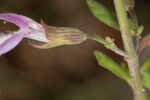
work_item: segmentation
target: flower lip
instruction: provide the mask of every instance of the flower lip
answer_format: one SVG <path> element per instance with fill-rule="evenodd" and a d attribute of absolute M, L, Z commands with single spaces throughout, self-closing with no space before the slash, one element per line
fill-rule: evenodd
<path fill-rule="evenodd" d="M 33 20 L 29 18 L 18 14 L 10 13 L 4 13 L 0 14 L 0 19 L 7 21 L 16 25 L 21 29 L 18 30 L 22 30 L 22 33 L 20 34 L 25 34 L 25 37 L 35 40 L 42 42 L 46 42 L 50 41 L 46 38 L 45 31 L 44 27 L 40 24 Z"/>
<path fill-rule="evenodd" d="M 0 15 L 0 19 L 5 20 L 9 22 L 13 23 L 20 27 L 24 27 L 28 26 L 28 23 L 27 22 L 33 21 L 33 20 L 27 17 L 20 15 L 12 13 L 1 13 Z"/>
<path fill-rule="evenodd" d="M 1 40 L 0 41 L 1 42 L 0 47 L 0 56 L 8 52 L 14 48 L 20 43 L 24 36 L 24 34 L 15 33 L 12 35 L 13 34 L 6 35 L 2 36 L 4 37 L 0 36 Z"/>
<path fill-rule="evenodd" d="M 3 20 L 7 21 L 16 25 L 21 28 L 25 29 L 25 28 L 29 30 L 39 31 L 44 32 L 44 30 L 42 26 L 43 25 L 41 25 L 35 21 L 29 18 L 18 14 L 10 13 L 1 13 L 0 15 L 0 19 Z M 27 32 L 30 33 L 30 31 Z"/>
<path fill-rule="evenodd" d="M 0 34 L 0 55 L 4 54 L 8 52 L 14 48 L 20 43 L 22 39 L 26 37 L 27 38 L 31 38 L 29 39 L 36 40 L 42 42 L 46 42 L 50 41 L 46 38 L 45 31 L 44 27 L 42 25 L 28 17 L 17 14 L 11 13 L 0 13 L 0 20 L 4 21 L 4 23 L 5 25 L 7 21 L 8 22 L 14 24 L 19 27 L 19 29 L 14 31 L 8 31 L 8 33 L 6 34 Z M 0 32 L 1 33 L 6 33 L 4 32 Z"/>

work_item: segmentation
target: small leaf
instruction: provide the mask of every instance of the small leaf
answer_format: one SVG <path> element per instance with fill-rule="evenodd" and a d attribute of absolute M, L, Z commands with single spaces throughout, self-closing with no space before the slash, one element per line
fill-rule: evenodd
<path fill-rule="evenodd" d="M 94 0 L 87 0 L 87 2 L 88 6 L 95 17 L 101 21 L 109 26 L 118 30 L 120 30 L 119 27 L 117 19 L 114 13 L 108 9 L 103 5 L 99 3 Z"/>
<path fill-rule="evenodd" d="M 150 68 L 150 51 L 144 61 L 144 62 L 141 67 L 141 72 L 148 71 Z"/>
<path fill-rule="evenodd" d="M 125 80 L 129 83 L 130 83 L 130 78 L 129 74 L 126 70 L 125 71 L 123 67 L 118 64 L 110 58 L 101 52 L 99 51 L 95 51 L 94 54 L 95 55 L 100 66 L 104 67 L 105 68 L 110 71 L 117 76 Z"/>
<path fill-rule="evenodd" d="M 143 25 L 137 26 L 133 19 L 129 18 L 128 21 L 129 19 L 129 23 L 130 27 L 132 36 L 137 36 L 141 35 L 142 31 L 143 33 L 144 27 Z"/>
<path fill-rule="evenodd" d="M 149 89 L 150 89 L 150 73 L 148 72 L 143 72 L 142 75 L 143 73 L 144 81 L 144 86 Z"/>
<path fill-rule="evenodd" d="M 131 30 L 131 34 L 134 36 L 136 36 L 137 32 L 135 32 L 136 28 L 136 23 L 135 25 L 134 19 L 133 21 L 130 17 L 128 20 L 129 21 L 129 25 Z"/>
<path fill-rule="evenodd" d="M 143 33 L 144 27 L 143 25 L 142 25 L 138 27 L 137 32 L 138 34 L 136 35 L 141 35 L 142 31 Z"/>
<path fill-rule="evenodd" d="M 147 57 L 146 57 L 142 66 L 141 65 L 141 69 L 140 69 L 143 76 L 145 88 L 146 87 L 150 89 L 150 75 L 149 71 L 150 67 L 150 52 Z"/>

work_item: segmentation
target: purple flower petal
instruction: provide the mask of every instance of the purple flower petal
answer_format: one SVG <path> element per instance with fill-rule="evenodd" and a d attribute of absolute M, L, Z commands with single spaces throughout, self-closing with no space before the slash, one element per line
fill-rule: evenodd
<path fill-rule="evenodd" d="M 35 34 L 39 32 L 42 32 L 40 33 L 45 34 L 45 30 L 41 24 L 40 24 L 28 17 L 17 14 L 11 13 L 1 13 L 0 15 L 0 19 L 10 22 L 18 26 L 19 28 L 24 30 L 23 33 L 28 35 L 29 34 Z"/>
<path fill-rule="evenodd" d="M 2 43 L 0 45 L 0 56 L 8 52 L 14 48 L 20 43 L 24 36 L 24 34 L 21 34 L 17 33 L 15 34 L 14 34 L 11 36 L 6 40 Z M 6 37 L 8 36 L 7 34 Z M 0 37 L 1 39 L 1 35 Z"/>
<path fill-rule="evenodd" d="M 19 30 L 15 32 L 11 32 L 8 34 L 4 34 L 0 35 L 0 55 L 4 54 L 8 52 L 12 49 L 16 47 L 21 41 L 24 37 L 28 38 L 42 42 L 46 42 L 50 41 L 46 38 L 45 31 L 44 27 L 40 24 L 30 18 L 29 18 L 25 16 L 20 15 L 12 13 L 0 13 L 0 19 L 14 24 L 18 26 L 19 28 Z"/>
<path fill-rule="evenodd" d="M 1 13 L 0 15 L 0 19 L 2 19 L 17 25 L 19 27 L 21 27 L 19 28 L 25 30 L 21 32 L 24 32 L 22 33 L 21 34 L 25 33 L 23 34 L 26 34 L 25 37 L 35 40 L 42 42 L 46 42 L 50 41 L 46 38 L 45 31 L 44 27 L 40 24 L 30 18 L 28 18 L 28 17 L 17 14 L 9 13 Z"/>
<path fill-rule="evenodd" d="M 0 19 L 10 22 L 14 24 L 15 24 L 21 28 L 27 27 L 30 21 L 31 22 L 35 22 L 33 20 L 27 17 L 20 15 L 12 13 L 1 13 L 0 15 Z"/>

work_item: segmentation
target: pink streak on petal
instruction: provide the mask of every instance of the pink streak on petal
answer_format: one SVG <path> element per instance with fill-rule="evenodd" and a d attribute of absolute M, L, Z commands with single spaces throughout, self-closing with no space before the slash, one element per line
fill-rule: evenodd
<path fill-rule="evenodd" d="M 20 34 L 16 33 L 18 34 L 14 34 L 8 39 L 3 43 L 0 45 L 0 56 L 10 51 L 14 48 L 20 43 L 24 36 L 24 34 Z"/>
<path fill-rule="evenodd" d="M 36 22 L 31 19 L 25 16 L 19 15 L 20 14 L 8 13 L 0 13 L 0 19 L 5 20 L 14 24 L 15 24 L 21 28 L 28 27 L 28 23 L 31 22 Z"/>

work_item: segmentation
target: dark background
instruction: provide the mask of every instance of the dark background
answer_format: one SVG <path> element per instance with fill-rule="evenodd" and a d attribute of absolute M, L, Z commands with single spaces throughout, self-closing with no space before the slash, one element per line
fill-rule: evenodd
<path fill-rule="evenodd" d="M 119 62 L 123 59 L 110 51 L 105 49 L 103 45 L 99 44 L 94 41 L 89 40 L 80 45 L 74 46 L 66 46 L 60 47 L 44 50 L 36 49 L 29 45 L 27 39 L 24 39 L 16 48 L 7 54 L 0 57 L 0 100 L 121 100 L 132 100 L 132 95 L 131 90 L 128 85 L 124 81 L 119 79 L 108 71 L 98 66 L 97 62 L 93 54 L 93 50 L 100 50 L 106 53 L 117 61 Z M 47 24 L 57 26 L 75 27 L 80 29 L 90 34 L 97 33 L 103 37 L 108 35 L 116 39 L 116 43 L 122 48 L 121 41 L 119 32 L 105 25 L 97 20 L 90 12 L 86 4 L 86 0 L 0 0 L 0 13 L 4 12 L 8 12 L 17 13 L 30 17 L 37 21 L 44 20 Z M 139 23 L 144 25 L 145 29 L 144 34 L 147 34 L 150 30 L 150 4 L 149 0 L 136 0 L 136 5 L 135 9 L 137 13 L 139 19 Z M 107 6 L 114 11 L 113 0 L 98 0 Z"/>

